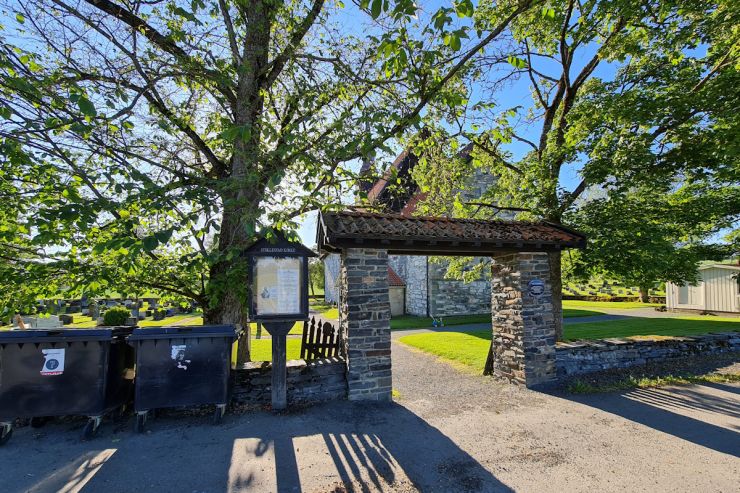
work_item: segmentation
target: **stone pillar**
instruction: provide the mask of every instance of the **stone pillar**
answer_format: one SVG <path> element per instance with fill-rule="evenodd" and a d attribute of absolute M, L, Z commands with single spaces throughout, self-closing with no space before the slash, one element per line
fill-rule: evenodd
<path fill-rule="evenodd" d="M 392 387 L 391 364 L 390 309 L 388 282 L 388 256 L 385 250 L 350 248 L 341 253 L 340 282 L 340 329 L 343 336 L 347 363 L 348 393 L 349 400 L 361 400 L 390 401 Z"/>
<path fill-rule="evenodd" d="M 513 383 L 520 383 L 530 387 L 545 386 L 556 381 L 555 329 L 548 255 L 544 253 L 519 253 L 496 256 L 493 260 L 491 289 L 492 294 L 493 342 L 493 375 Z"/>

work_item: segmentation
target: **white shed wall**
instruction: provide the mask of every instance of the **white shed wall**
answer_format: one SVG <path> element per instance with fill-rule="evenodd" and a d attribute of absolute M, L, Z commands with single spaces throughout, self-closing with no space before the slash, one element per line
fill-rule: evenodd
<path fill-rule="evenodd" d="M 678 286 L 672 283 L 666 283 L 666 304 L 669 309 L 688 309 L 724 312 L 740 312 L 740 290 L 737 279 L 733 277 L 740 274 L 740 269 L 731 267 L 710 267 L 699 271 L 700 282 L 695 286 Z"/>

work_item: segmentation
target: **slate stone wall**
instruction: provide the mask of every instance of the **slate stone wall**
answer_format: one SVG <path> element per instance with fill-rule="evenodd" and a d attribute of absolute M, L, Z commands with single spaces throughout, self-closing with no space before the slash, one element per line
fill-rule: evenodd
<path fill-rule="evenodd" d="M 388 283 L 388 256 L 386 250 L 362 249 L 345 249 L 341 255 L 340 281 L 340 327 L 345 345 L 345 353 L 347 361 L 348 399 L 353 400 L 369 400 L 390 401 L 392 384 L 391 366 L 390 311 Z"/>
<path fill-rule="evenodd" d="M 524 384 L 530 388 L 554 383 L 557 378 L 555 359 L 555 327 L 552 309 L 552 293 L 549 275 L 549 264 L 548 255 L 543 253 L 524 253 L 495 256 L 492 268 L 493 358 L 493 375 L 510 382 Z M 531 295 L 528 289 L 529 283 L 534 280 L 543 281 L 544 291 L 538 296 Z"/>
<path fill-rule="evenodd" d="M 740 351 L 740 332 L 687 337 L 674 337 L 666 339 L 642 339 L 638 340 L 615 338 L 599 340 L 558 343 L 556 350 L 557 356 L 557 369 L 559 377 L 566 377 L 613 369 L 626 368 L 674 359 L 700 355 Z"/>
<path fill-rule="evenodd" d="M 428 307 L 427 298 L 428 290 L 427 267 L 428 258 L 424 256 L 396 255 L 392 255 L 388 257 L 390 265 L 396 272 L 406 283 L 405 302 L 406 314 L 422 316 L 428 316 Z"/>
<path fill-rule="evenodd" d="M 287 362 L 287 395 L 289 404 L 322 402 L 326 401 L 347 399 L 346 362 L 338 357 L 311 361 L 297 360 Z M 272 366 L 270 362 L 251 362 L 246 364 L 244 368 L 232 371 L 233 379 L 232 402 L 243 405 L 256 405 L 269 404 L 271 400 L 271 376 Z"/>
<path fill-rule="evenodd" d="M 482 314 L 491 312 L 491 285 L 489 279 L 481 279 L 469 282 L 452 279 L 445 279 L 445 274 L 448 266 L 447 262 L 429 263 L 430 316 L 439 317 L 458 315 Z"/>
<path fill-rule="evenodd" d="M 325 275 L 324 284 L 324 298 L 327 303 L 337 303 L 339 298 L 338 290 L 339 282 L 340 260 L 340 254 L 328 254 L 323 260 L 325 269 L 324 270 Z"/>

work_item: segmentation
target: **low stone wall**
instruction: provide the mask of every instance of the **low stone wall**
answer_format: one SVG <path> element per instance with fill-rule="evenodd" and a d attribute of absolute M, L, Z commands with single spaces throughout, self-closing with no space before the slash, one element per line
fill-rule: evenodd
<path fill-rule="evenodd" d="M 325 401 L 347 399 L 346 362 L 341 358 L 330 358 L 306 362 L 302 360 L 287 361 L 287 395 L 289 404 L 321 402 Z M 233 371 L 233 382 L 232 401 L 237 404 L 247 405 L 262 404 L 268 404 L 271 400 L 271 362 L 252 362 L 246 364 L 244 368 Z"/>
<path fill-rule="evenodd" d="M 681 358 L 703 354 L 715 354 L 733 351 L 740 351 L 740 331 L 731 333 L 711 334 L 701 336 L 646 339 L 622 339 L 618 338 L 560 343 L 556 346 L 556 360 L 558 376 L 565 377 L 618 368 L 627 368 L 677 358 Z"/>

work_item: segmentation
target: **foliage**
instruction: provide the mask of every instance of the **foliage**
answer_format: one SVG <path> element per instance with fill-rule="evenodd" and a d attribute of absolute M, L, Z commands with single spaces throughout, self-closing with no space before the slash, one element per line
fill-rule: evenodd
<path fill-rule="evenodd" d="M 424 155 L 414 173 L 427 197 L 420 213 L 486 218 L 511 217 L 584 225 L 590 234 L 589 260 L 603 256 L 615 260 L 593 264 L 596 274 L 615 268 L 623 278 L 646 284 L 670 278 L 692 278 L 696 270 L 695 260 L 708 236 L 738 219 L 739 144 L 740 58 L 737 30 L 740 14 L 737 1 L 696 2 L 692 0 L 650 1 L 600 1 L 578 2 L 570 0 L 527 11 L 511 23 L 513 48 L 490 47 L 469 74 L 479 99 L 459 114 L 456 127 L 437 127 L 416 149 Z M 658 204 L 643 213 L 619 210 L 635 189 L 639 195 L 651 189 Z M 472 164 L 440 148 L 460 135 L 474 142 Z M 476 180 L 470 180 L 472 166 L 498 177 L 494 185 L 480 194 Z M 496 21 L 495 2 L 481 2 L 475 13 L 476 25 Z M 681 211 L 679 219 L 668 213 L 663 219 L 678 221 L 665 232 L 658 216 L 670 204 Z M 655 235 L 656 243 L 623 247 L 623 241 L 639 228 L 641 241 Z M 702 216 L 689 210 L 701 202 L 703 210 L 721 196 L 721 210 Z M 635 267 L 653 254 L 660 257 L 652 273 L 640 272 Z M 464 258 L 451 262 L 450 273 L 461 278 L 470 265 Z M 529 86 L 530 101 L 510 97 L 516 84 Z M 578 175 L 577 185 L 565 188 L 562 177 Z M 550 255 L 553 272 L 560 272 L 560 255 Z M 682 254 L 679 262 L 667 262 L 671 250 Z M 608 212 L 611 223 L 601 227 L 599 219 Z M 560 289 L 555 283 L 553 303 L 558 304 Z M 625 266 L 619 266 L 616 251 L 621 253 Z M 662 193 L 672 194 L 663 203 Z M 675 232 L 687 226 L 682 236 Z"/>
<path fill-rule="evenodd" d="M 316 289 L 323 289 L 324 285 L 324 264 L 323 260 L 316 258 L 310 258 L 308 267 L 309 279 L 310 294 L 313 295 Z"/>
<path fill-rule="evenodd" d="M 122 306 L 115 306 L 106 310 L 103 316 L 103 324 L 106 326 L 121 326 L 125 324 L 127 319 L 131 316 L 130 311 L 126 308 Z"/>
<path fill-rule="evenodd" d="M 498 1 L 488 24 L 474 23 L 475 7 L 468 0 L 426 11 L 410 0 L 362 1 L 355 4 L 309 0 L 239 2 L 232 0 L 159 0 L 135 3 L 106 0 L 33 0 L 0 2 L 6 17 L 0 37 L 0 238 L 2 270 L 13 280 L 0 301 L 13 305 L 56 287 L 71 293 L 145 289 L 199 301 L 208 321 L 246 324 L 246 267 L 240 253 L 253 242 L 259 231 L 294 230 L 297 218 L 311 210 L 336 207 L 356 179 L 350 164 L 355 160 L 390 152 L 389 141 L 421 127 L 425 119 L 443 117 L 467 102 L 457 89 L 483 48 L 502 37 L 512 20 L 537 4 L 532 0 Z M 345 26 L 350 17 L 360 30 Z"/>
<path fill-rule="evenodd" d="M 669 281 L 680 284 L 697 282 L 697 266 L 704 260 L 720 260 L 734 253 L 730 244 L 711 244 L 707 240 L 740 218 L 740 185 L 717 188 L 684 186 L 676 191 L 637 188 L 621 194 L 612 193 L 609 198 L 594 198 L 569 215 L 571 223 L 590 237 L 589 248 L 574 255 L 573 272 L 583 278 L 595 273 L 608 273 L 627 285 L 637 285 L 644 293 L 658 281 Z"/>

